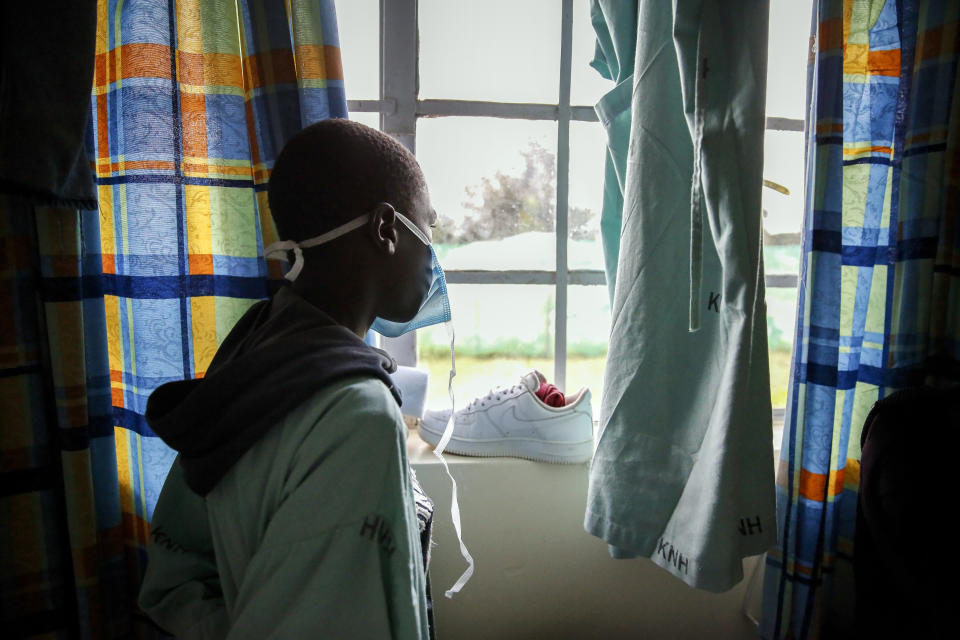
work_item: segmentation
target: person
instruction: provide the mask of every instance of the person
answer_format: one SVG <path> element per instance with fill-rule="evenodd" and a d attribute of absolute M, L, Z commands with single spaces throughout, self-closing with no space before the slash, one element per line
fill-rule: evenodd
<path fill-rule="evenodd" d="M 429 246 L 435 218 L 423 174 L 413 155 L 389 136 L 358 123 L 333 118 L 308 126 L 290 139 L 275 162 L 267 195 L 278 232 L 295 259 L 287 278 L 294 282 L 250 308 L 225 338 L 203 379 L 166 383 L 150 395 L 146 415 L 151 428 L 178 452 L 153 512 L 147 568 L 139 597 L 140 608 L 157 624 L 179 638 L 429 638 L 425 556 L 415 504 L 415 483 L 408 466 L 399 393 L 388 375 L 396 366 L 386 353 L 367 345 L 362 339 L 375 323 L 401 325 L 415 319 L 431 289 L 435 259 Z"/>

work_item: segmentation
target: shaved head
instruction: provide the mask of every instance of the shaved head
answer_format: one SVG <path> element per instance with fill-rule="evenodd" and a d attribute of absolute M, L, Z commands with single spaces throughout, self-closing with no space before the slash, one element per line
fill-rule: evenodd
<path fill-rule="evenodd" d="M 276 161 L 271 174 L 268 193 L 270 209 L 281 239 L 300 241 L 316 236 L 369 211 L 376 203 L 387 202 L 400 212 L 409 211 L 426 188 L 424 176 L 413 154 L 391 137 L 366 125 L 343 119 L 327 119 L 306 127 L 288 141 Z"/>

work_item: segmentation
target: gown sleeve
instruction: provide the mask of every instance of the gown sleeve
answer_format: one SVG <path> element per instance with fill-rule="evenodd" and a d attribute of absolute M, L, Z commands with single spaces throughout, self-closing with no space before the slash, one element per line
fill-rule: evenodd
<path fill-rule="evenodd" d="M 228 629 L 228 620 L 220 585 L 204 499 L 193 492 L 186 485 L 182 469 L 177 458 L 173 463 L 158 500 L 150 526 L 149 560 L 139 596 L 139 606 L 153 621 L 178 638 L 202 640 L 224 638 Z"/>
<path fill-rule="evenodd" d="M 274 638 L 327 637 L 416 639 L 428 637 L 425 596 L 425 581 L 412 485 L 406 459 L 405 428 L 395 402 L 384 392 L 372 397 L 368 390 L 348 388 L 319 417 L 307 414 L 306 419 L 315 423 L 308 429 L 286 424 L 286 433 L 298 434 L 296 452 L 285 466 L 283 497 L 264 523 L 263 535 L 239 582 L 235 603 L 231 608 L 230 640 Z"/>

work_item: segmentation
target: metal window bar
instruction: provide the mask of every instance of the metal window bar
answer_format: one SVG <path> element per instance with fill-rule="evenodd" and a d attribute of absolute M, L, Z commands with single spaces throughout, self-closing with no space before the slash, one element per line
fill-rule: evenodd
<path fill-rule="evenodd" d="M 416 130 L 416 110 L 418 87 L 418 31 L 417 0 L 380 0 L 380 97 L 378 101 L 358 101 L 357 106 L 380 112 L 380 129 L 394 138 L 415 154 Z M 397 338 L 384 338 L 381 345 L 402 365 L 414 366 L 416 362 L 416 332 L 411 332 Z"/>
<path fill-rule="evenodd" d="M 561 32 L 560 77 L 558 120 L 556 214 L 555 230 L 556 248 L 555 321 L 554 380 L 559 389 L 566 389 L 568 282 L 568 213 L 569 191 L 569 140 L 571 113 L 570 99 L 572 64 L 572 22 L 573 0 L 563 0 L 561 11 Z"/>
<path fill-rule="evenodd" d="M 544 120 L 558 121 L 560 117 L 560 104 L 522 103 L 510 103 L 460 100 L 431 99 L 418 101 L 417 113 L 421 117 L 440 117 L 457 116 L 490 117 L 513 119 Z M 570 106 L 570 120 L 598 122 L 598 118 L 593 107 L 585 106 Z"/>
<path fill-rule="evenodd" d="M 558 282 L 557 272 L 548 270 L 451 270 L 445 272 L 446 281 L 450 284 L 522 284 L 553 285 Z M 606 284 L 605 273 L 601 270 L 571 270 L 567 272 L 568 285 L 594 285 L 601 286 Z M 799 277 L 795 274 L 772 274 L 765 275 L 765 284 L 767 288 L 796 288 Z"/>
<path fill-rule="evenodd" d="M 550 120 L 558 121 L 560 117 L 560 105 L 541 103 L 511 103 L 463 100 L 430 99 L 416 101 L 416 117 L 492 117 L 513 119 Z M 380 100 L 363 100 L 348 100 L 348 110 L 352 112 L 367 112 L 394 113 L 396 109 L 396 102 L 390 99 Z M 765 130 L 804 132 L 804 120 L 772 116 L 765 119 Z M 599 122 L 594 107 L 582 105 L 570 105 L 570 121 Z"/>

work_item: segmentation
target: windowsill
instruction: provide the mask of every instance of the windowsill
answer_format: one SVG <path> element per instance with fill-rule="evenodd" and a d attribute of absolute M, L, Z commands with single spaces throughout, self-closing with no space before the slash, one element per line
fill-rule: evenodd
<path fill-rule="evenodd" d="M 412 428 L 406 441 L 409 460 L 425 493 L 434 501 L 433 545 L 430 572 L 438 634 L 462 637 L 660 637 L 667 628 L 674 637 L 721 637 L 740 640 L 756 637 L 756 630 L 742 612 L 748 579 L 722 595 L 693 589 L 648 560 L 611 561 L 606 543 L 583 529 L 589 482 L 588 464 L 550 464 L 509 457 L 469 457 L 450 453 L 443 455 L 457 481 L 463 541 L 476 563 L 476 572 L 463 591 L 451 601 L 439 595 L 456 582 L 466 568 L 451 516 L 451 486 L 439 459 Z M 743 560 L 744 576 L 752 576 L 756 558 Z"/>

